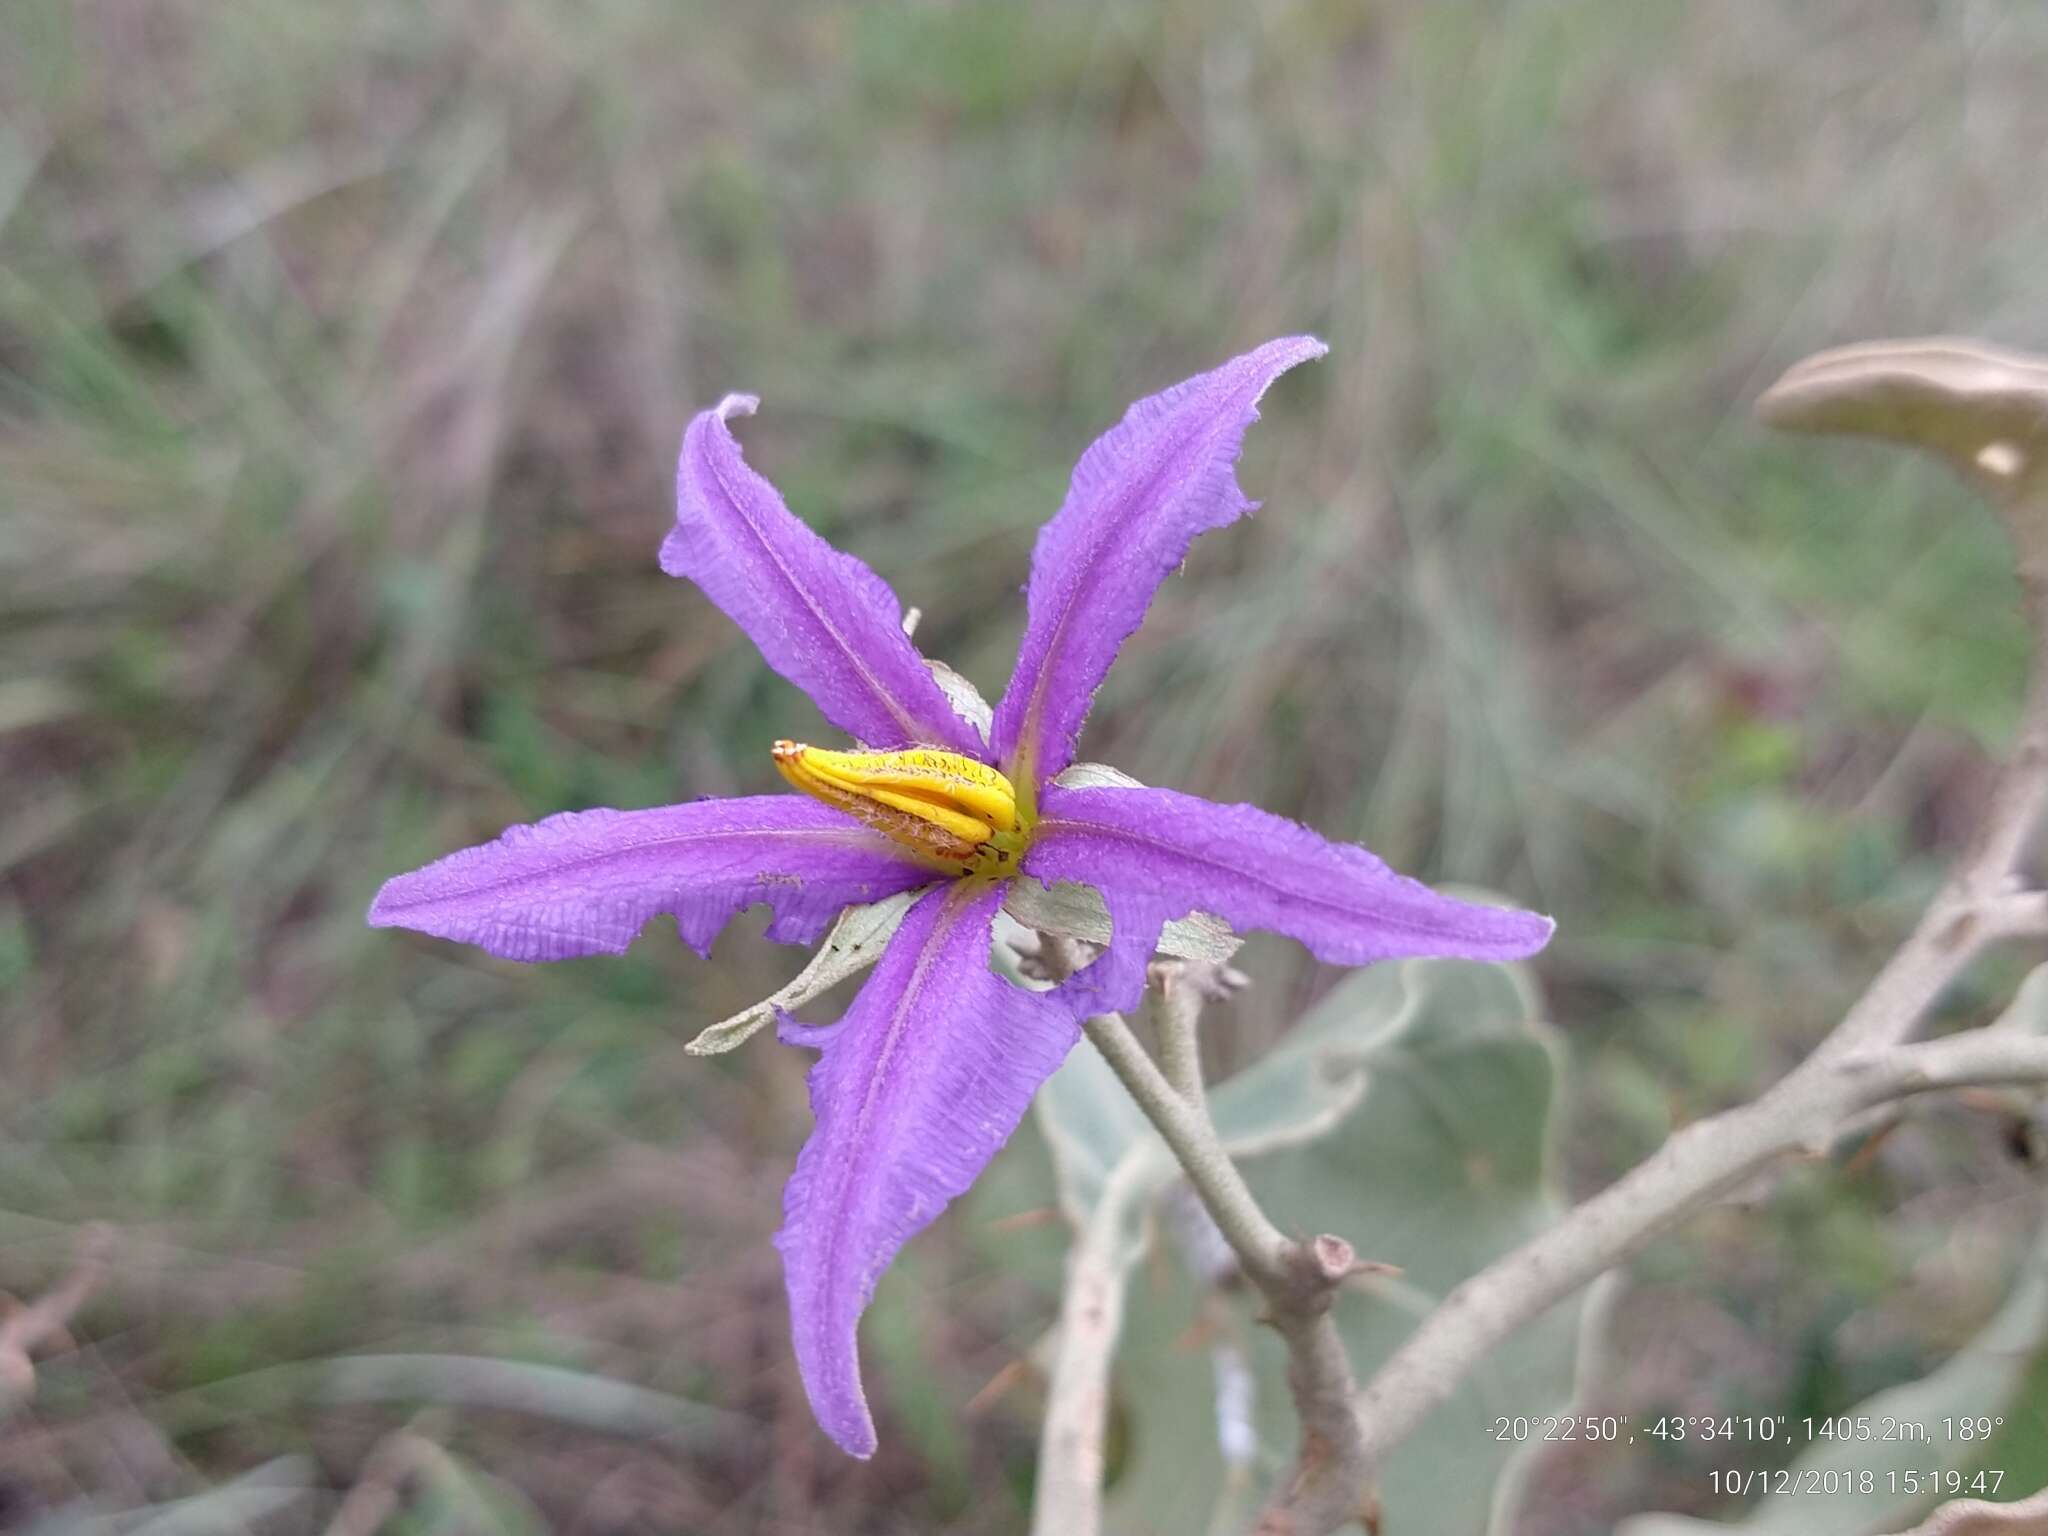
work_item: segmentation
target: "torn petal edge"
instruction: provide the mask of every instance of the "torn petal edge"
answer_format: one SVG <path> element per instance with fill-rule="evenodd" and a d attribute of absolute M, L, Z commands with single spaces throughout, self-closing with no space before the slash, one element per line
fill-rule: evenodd
<path fill-rule="evenodd" d="M 1104 947 L 1111 941 L 1112 926 L 1107 906 L 1097 889 L 1065 880 L 1048 886 L 1026 876 L 1013 882 L 1003 910 L 1026 928 Z M 1223 964 L 1232 958 L 1242 946 L 1242 939 L 1222 919 L 1200 911 L 1164 923 L 1156 952 L 1176 958 Z"/>

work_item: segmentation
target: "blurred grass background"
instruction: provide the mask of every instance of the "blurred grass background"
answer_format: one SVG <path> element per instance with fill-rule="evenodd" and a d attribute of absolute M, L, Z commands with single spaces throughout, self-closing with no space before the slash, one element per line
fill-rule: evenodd
<path fill-rule="evenodd" d="M 1285 811 L 1425 876 L 1488 883 L 1561 919 L 1542 972 L 1573 1055 L 1563 1165 L 1575 1191 L 1597 1187 L 1686 1119 L 1753 1092 L 1830 1023 L 1907 924 L 1964 829 L 2017 705 L 2024 641 L 1994 520 L 1937 472 L 1874 451 L 1768 441 L 1745 407 L 1780 366 L 1819 344 L 1940 329 L 2048 348 L 2048 11 L 2014 3 L 1534 0 L 674 5 L 645 1 L 11 0 L 0 40 L 0 1288 L 36 1294 L 90 1219 L 120 1227 L 115 1275 L 0 1446 L 0 1525 L 88 1496 L 104 1511 L 157 1505 L 291 1462 L 337 1491 L 406 1423 L 453 1458 L 437 1498 L 567 1531 L 1021 1531 L 1039 1406 L 1019 1359 L 1052 1317 L 1057 1233 L 955 1211 L 887 1280 L 866 1337 L 885 1450 L 867 1467 L 841 1460 L 811 1427 L 790 1360 L 771 1230 L 806 1119 L 797 1051 L 687 1061 L 681 1041 L 781 981 L 799 962 L 743 921 L 707 966 L 657 931 L 628 958 L 528 970 L 360 925 L 381 878 L 553 810 L 774 788 L 766 744 L 821 727 L 708 602 L 655 570 L 681 423 L 729 389 L 765 397 L 746 444 L 800 512 L 925 610 L 919 641 L 996 693 L 1016 639 L 1030 542 L 1079 451 L 1129 400 L 1276 333 L 1313 329 L 1334 351 L 1272 393 L 1241 474 L 1264 514 L 1199 546 L 1104 690 L 1085 749 L 1151 781 Z M 1949 1108 L 1848 1168 L 1808 1169 L 1646 1256 L 1615 1411 L 1831 1412 L 1940 1358 L 1994 1309 L 2038 1179 L 1999 1116 Z M 1711 1508 L 1700 1462 L 1587 1449 L 1558 1465 L 1542 1531 L 1598 1530 L 1632 1508 Z M 1256 1051 L 1331 980 L 1285 943 L 1254 941 L 1255 987 L 1211 1037 L 1219 1069 Z M 1952 1005 L 1971 1015 L 2005 995 L 2014 967 Z"/>

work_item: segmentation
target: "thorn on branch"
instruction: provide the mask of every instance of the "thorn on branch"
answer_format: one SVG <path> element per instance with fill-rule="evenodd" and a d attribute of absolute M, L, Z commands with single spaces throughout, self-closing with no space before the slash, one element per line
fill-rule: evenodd
<path fill-rule="evenodd" d="M 1328 1233 L 1316 1236 L 1308 1246 L 1323 1281 L 1332 1288 L 1342 1283 L 1354 1270 L 1358 1261 L 1352 1244 L 1340 1237 Z"/>
<path fill-rule="evenodd" d="M 1233 965 L 1185 958 L 1155 959 L 1148 968 L 1148 978 L 1168 1000 L 1181 993 L 1206 1002 L 1223 1001 L 1250 985 L 1251 977 Z"/>

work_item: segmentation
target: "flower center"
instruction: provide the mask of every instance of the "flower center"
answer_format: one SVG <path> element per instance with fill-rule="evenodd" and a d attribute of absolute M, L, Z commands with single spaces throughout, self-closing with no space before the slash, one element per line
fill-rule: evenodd
<path fill-rule="evenodd" d="M 893 752 L 841 752 L 778 740 L 772 750 L 777 768 L 793 787 L 853 816 L 897 842 L 963 874 L 1011 875 L 1030 842 L 1030 823 L 1020 811 L 1012 783 L 995 768 L 965 756 L 925 747 Z"/>

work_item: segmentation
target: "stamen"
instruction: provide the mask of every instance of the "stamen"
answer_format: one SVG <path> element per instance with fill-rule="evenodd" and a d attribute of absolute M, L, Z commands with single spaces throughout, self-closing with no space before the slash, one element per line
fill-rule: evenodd
<path fill-rule="evenodd" d="M 928 748 L 879 753 L 835 751 L 779 740 L 772 750 L 778 770 L 796 788 L 859 819 L 894 840 L 942 862 L 961 867 L 961 872 L 1012 873 L 1030 839 L 1011 784 L 998 770 L 965 756 Z"/>

